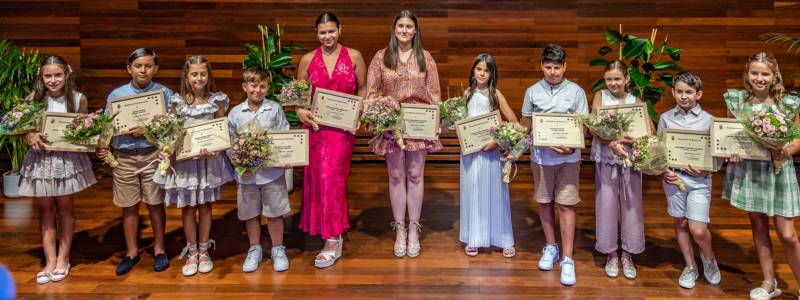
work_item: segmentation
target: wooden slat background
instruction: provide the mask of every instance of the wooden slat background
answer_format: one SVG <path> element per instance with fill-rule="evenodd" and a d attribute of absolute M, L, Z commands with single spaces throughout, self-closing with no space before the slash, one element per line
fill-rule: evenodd
<path fill-rule="evenodd" d="M 79 83 L 83 92 L 90 98 L 90 108 L 100 108 L 111 89 L 129 80 L 125 67 L 126 58 L 135 47 L 148 47 L 158 50 L 161 65 L 157 80 L 177 90 L 183 60 L 187 55 L 203 54 L 212 61 L 219 89 L 231 95 L 236 103 L 241 96 L 240 77 L 245 42 L 258 42 L 257 24 L 287 24 L 284 42 L 296 41 L 313 50 L 318 44 L 313 29 L 313 21 L 320 12 L 329 11 L 337 13 L 343 24 L 342 42 L 363 52 L 368 63 L 374 53 L 387 44 L 393 15 L 403 8 L 413 9 L 420 18 L 425 47 L 437 61 L 444 97 L 449 89 L 454 96 L 466 82 L 473 56 L 481 52 L 491 52 L 498 60 L 501 79 L 500 87 L 518 114 L 525 89 L 541 78 L 537 60 L 544 45 L 551 42 L 559 43 L 568 50 L 568 77 L 587 89 L 601 74 L 602 68 L 588 68 L 588 62 L 598 56 L 596 50 L 605 43 L 602 34 L 604 27 L 617 28 L 621 23 L 624 32 L 649 37 L 651 27 L 658 27 L 659 37 L 668 34 L 672 46 L 683 48 L 682 65 L 700 74 L 705 84 L 705 95 L 701 103 L 712 114 L 724 117 L 725 111 L 720 97 L 725 88 L 740 88 L 744 59 L 757 50 L 767 50 L 777 53 L 783 70 L 798 70 L 798 57 L 785 54 L 782 48 L 763 44 L 757 36 L 767 32 L 781 32 L 800 37 L 800 1 L 728 0 L 694 1 L 636 0 L 494 1 L 360 1 L 156 0 L 17 1 L 3 0 L 0 4 L 0 37 L 45 52 L 65 56 L 80 73 Z M 673 105 L 671 97 L 666 97 L 656 108 L 664 112 Z"/>

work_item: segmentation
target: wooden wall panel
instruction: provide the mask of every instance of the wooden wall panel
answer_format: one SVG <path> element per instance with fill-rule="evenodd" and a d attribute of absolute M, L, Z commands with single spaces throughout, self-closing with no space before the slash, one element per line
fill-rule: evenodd
<path fill-rule="evenodd" d="M 660 37 L 669 34 L 671 45 L 684 49 L 682 65 L 700 74 L 706 86 L 703 106 L 715 115 L 725 115 L 720 96 L 724 89 L 742 87 L 740 78 L 745 57 L 758 50 L 768 50 L 776 53 L 784 70 L 797 69 L 799 58 L 784 54 L 781 48 L 765 45 L 757 37 L 764 32 L 781 32 L 800 36 L 800 1 L 741 1 L 719 0 L 704 1 L 624 0 L 597 1 L 589 0 L 554 1 L 350 1 L 164 0 L 11 1 L 0 1 L 0 38 L 12 40 L 24 46 L 66 56 L 75 67 L 81 70 L 79 84 L 89 97 L 91 108 L 102 107 L 110 89 L 128 80 L 124 67 L 126 57 L 134 48 L 143 46 L 156 49 L 160 55 L 161 65 L 157 80 L 177 89 L 183 57 L 200 53 L 211 58 L 220 89 L 236 99 L 240 99 L 240 63 L 244 55 L 243 44 L 258 41 L 257 24 L 287 23 L 285 42 L 296 41 L 311 49 L 318 45 L 312 27 L 315 16 L 324 11 L 336 11 L 343 23 L 342 42 L 361 51 L 369 62 L 373 54 L 387 43 L 392 16 L 402 8 L 412 8 L 420 17 L 425 46 L 436 58 L 445 96 L 449 88 L 453 95 L 466 80 L 473 56 L 481 52 L 490 52 L 498 58 L 501 79 L 500 87 L 518 113 L 525 88 L 541 78 L 537 59 L 542 47 L 551 41 L 561 44 L 568 52 L 568 77 L 588 89 L 591 83 L 601 76 L 601 68 L 590 68 L 586 63 L 597 56 L 596 49 L 603 44 L 602 29 L 622 25 L 625 32 L 647 37 L 652 27 L 658 27 Z M 673 105 L 669 97 L 656 106 L 662 112 Z"/>

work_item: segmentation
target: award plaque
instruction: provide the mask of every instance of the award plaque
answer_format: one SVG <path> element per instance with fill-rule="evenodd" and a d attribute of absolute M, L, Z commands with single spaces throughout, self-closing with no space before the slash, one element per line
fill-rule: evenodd
<path fill-rule="evenodd" d="M 230 135 L 229 135 L 227 118 L 223 117 L 215 119 L 185 126 L 186 131 L 179 151 L 176 155 L 176 160 L 182 160 L 192 158 L 200 155 L 203 148 L 210 152 L 225 150 L 231 147 Z"/>
<path fill-rule="evenodd" d="M 599 107 L 598 113 L 602 113 L 608 111 L 614 111 L 620 114 L 626 115 L 631 118 L 631 122 L 629 130 L 624 135 L 637 138 L 651 134 L 650 127 L 650 120 L 646 105 L 645 103 L 637 103 L 635 104 L 629 104 L 606 106 Z"/>
<path fill-rule="evenodd" d="M 401 108 L 402 127 L 401 129 L 404 138 L 413 139 L 438 140 L 439 113 L 439 109 L 437 105 L 415 104 L 408 104 L 402 103 Z"/>
<path fill-rule="evenodd" d="M 295 129 L 297 130 L 274 131 L 268 131 L 267 134 L 271 140 L 271 150 L 269 167 L 281 167 L 286 165 L 295 166 L 304 166 L 309 164 L 309 131 L 306 129 Z"/>
<path fill-rule="evenodd" d="M 81 115 L 77 113 L 44 112 L 42 116 L 42 134 L 46 135 L 46 140 L 44 144 L 46 150 L 51 151 L 82 152 L 94 152 L 96 148 L 96 142 L 92 145 L 76 145 L 64 140 L 63 135 L 65 128 L 77 117 Z"/>
<path fill-rule="evenodd" d="M 711 171 L 715 171 L 715 161 L 711 154 L 711 137 L 707 131 L 698 131 L 674 129 L 664 129 L 664 138 L 667 150 L 667 157 L 670 167 L 684 169 L 691 165 L 695 170 Z"/>
<path fill-rule="evenodd" d="M 771 160 L 771 155 L 769 151 L 751 138 L 745 131 L 744 125 L 734 118 L 716 118 L 712 121 L 711 130 L 712 155 L 718 157 L 729 157 L 733 154 L 738 154 L 742 159 L 769 161 Z"/>
<path fill-rule="evenodd" d="M 494 111 L 489 113 L 457 121 L 455 124 L 457 134 L 462 154 L 468 154 L 481 151 L 486 144 L 494 140 L 490 130 L 493 128 L 499 128 L 501 119 L 499 111 Z"/>
<path fill-rule="evenodd" d="M 361 97 L 329 90 L 316 88 L 314 100 L 312 104 L 311 111 L 317 124 L 324 125 L 341 129 L 355 133 L 358 126 L 360 110 Z"/>
<path fill-rule="evenodd" d="M 575 114 L 557 113 L 533 113 L 531 117 L 532 119 L 532 131 L 533 146 L 563 146 L 571 148 L 584 148 L 584 133 L 582 125 Z"/>
<path fill-rule="evenodd" d="M 119 113 L 113 121 L 114 131 L 114 135 L 119 135 L 124 134 L 131 129 L 138 126 L 144 126 L 156 115 L 166 113 L 164 94 L 161 90 L 156 90 L 127 97 L 119 98 L 110 100 L 108 104 L 109 110 L 109 115 Z"/>

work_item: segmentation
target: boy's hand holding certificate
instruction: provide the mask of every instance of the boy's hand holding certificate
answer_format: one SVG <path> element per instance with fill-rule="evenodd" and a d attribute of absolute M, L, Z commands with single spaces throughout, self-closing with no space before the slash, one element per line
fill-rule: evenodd
<path fill-rule="evenodd" d="M 708 132 L 676 129 L 664 129 L 664 138 L 667 150 L 667 157 L 670 167 L 686 169 L 690 167 L 696 170 L 705 171 L 715 171 L 715 161 L 711 154 L 711 138 Z"/>

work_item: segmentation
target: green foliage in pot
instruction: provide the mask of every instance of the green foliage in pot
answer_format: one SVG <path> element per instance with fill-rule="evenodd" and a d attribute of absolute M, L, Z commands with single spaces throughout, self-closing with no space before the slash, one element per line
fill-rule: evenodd
<path fill-rule="evenodd" d="M 800 38 L 796 38 L 782 33 L 767 33 L 760 36 L 760 38 L 768 44 L 773 44 L 785 47 L 787 53 L 793 53 L 796 57 L 800 58 Z M 795 94 L 800 94 L 800 87 L 796 86 L 796 81 L 800 81 L 800 63 L 797 63 L 792 71 L 786 72 L 784 79 L 785 84 L 789 86 L 790 93 Z"/>
<path fill-rule="evenodd" d="M 679 65 L 681 48 L 668 47 L 668 36 L 664 38 L 663 42 L 656 44 L 657 29 L 653 29 L 649 38 L 641 38 L 631 34 L 622 34 L 621 24 L 620 31 L 608 28 L 603 34 L 607 44 L 598 49 L 599 56 L 605 57 L 610 53 L 616 53 L 617 57 L 610 60 L 605 58 L 598 58 L 590 61 L 589 65 L 604 67 L 609 64 L 611 60 L 617 59 L 623 61 L 628 65 L 631 82 L 629 92 L 646 103 L 651 120 L 657 122 L 658 116 L 653 106 L 659 102 L 665 91 L 666 86 L 673 87 L 673 75 L 683 69 Z M 592 92 L 603 89 L 606 85 L 602 77 L 594 83 L 591 88 Z"/>
<path fill-rule="evenodd" d="M 272 76 L 272 80 L 267 94 L 267 98 L 274 101 L 278 101 L 276 95 L 279 94 L 283 86 L 294 78 L 297 66 L 292 63 L 292 52 L 296 50 L 307 51 L 307 49 L 301 45 L 294 43 L 290 43 L 281 47 L 281 38 L 286 27 L 276 23 L 276 30 L 271 29 L 268 25 L 257 25 L 261 35 L 261 45 L 257 45 L 248 43 L 245 46 L 247 53 L 242 65 L 244 69 L 255 67 L 259 67 L 269 71 Z M 287 111 L 285 114 L 292 128 L 298 128 L 300 123 L 294 111 Z"/>
<path fill-rule="evenodd" d="M 0 115 L 4 114 L 28 95 L 31 93 L 40 60 L 40 56 L 38 52 L 24 50 L 5 39 L 0 42 Z M 11 172 L 17 174 L 20 169 L 22 161 L 28 149 L 28 146 L 23 136 L 0 136 L 0 146 L 6 149 L 10 158 L 12 167 Z"/>

